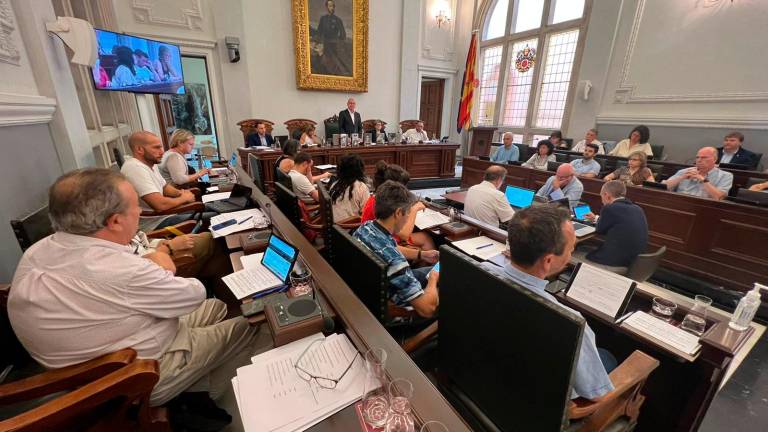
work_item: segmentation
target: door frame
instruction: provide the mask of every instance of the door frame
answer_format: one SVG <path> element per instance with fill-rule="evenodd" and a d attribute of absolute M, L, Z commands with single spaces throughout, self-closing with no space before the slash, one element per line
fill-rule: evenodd
<path fill-rule="evenodd" d="M 440 125 L 441 134 L 440 138 L 451 135 L 451 120 L 453 117 L 451 98 L 454 93 L 455 80 L 457 70 L 451 69 L 421 66 L 420 64 L 418 72 L 418 82 L 416 100 L 417 103 L 416 112 L 418 116 L 420 114 L 421 94 L 421 83 L 424 78 L 440 79 L 444 80 L 443 105 L 441 116 L 441 127 Z"/>

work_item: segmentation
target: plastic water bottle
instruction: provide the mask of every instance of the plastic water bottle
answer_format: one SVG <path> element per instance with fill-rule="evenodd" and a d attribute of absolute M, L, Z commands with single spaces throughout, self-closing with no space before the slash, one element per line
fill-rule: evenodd
<path fill-rule="evenodd" d="M 275 138 L 274 144 L 274 148 L 277 149 L 281 149 L 281 145 L 280 140 L 279 138 Z"/>
<path fill-rule="evenodd" d="M 743 331 L 748 328 L 758 309 L 761 303 L 760 290 L 764 289 L 768 290 L 768 286 L 767 286 L 756 283 L 754 289 L 748 292 L 739 302 L 735 310 L 729 323 L 729 327 L 738 331 Z"/>

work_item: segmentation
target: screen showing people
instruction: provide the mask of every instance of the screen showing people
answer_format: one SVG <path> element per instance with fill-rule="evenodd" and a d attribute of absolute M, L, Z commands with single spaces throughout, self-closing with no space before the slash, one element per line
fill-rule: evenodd
<path fill-rule="evenodd" d="M 185 94 L 180 51 L 178 46 L 157 41 L 96 29 L 96 35 L 98 46 L 98 59 L 92 69 L 94 84 L 97 89 L 125 91 L 144 93 L 160 93 Z"/>

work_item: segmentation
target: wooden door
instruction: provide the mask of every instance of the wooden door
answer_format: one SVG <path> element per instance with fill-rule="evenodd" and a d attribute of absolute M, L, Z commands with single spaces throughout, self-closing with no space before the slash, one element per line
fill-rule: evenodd
<path fill-rule="evenodd" d="M 441 125 L 442 119 L 443 101 L 445 80 L 441 79 L 428 79 L 421 82 L 420 112 L 419 119 L 424 122 L 425 128 L 431 138 L 435 135 L 440 139 L 442 136 Z"/>
<path fill-rule="evenodd" d="M 173 107 L 172 95 L 168 94 L 155 94 L 154 97 L 161 131 L 166 133 L 161 134 L 165 150 L 169 149 L 170 136 L 176 128 Z"/>

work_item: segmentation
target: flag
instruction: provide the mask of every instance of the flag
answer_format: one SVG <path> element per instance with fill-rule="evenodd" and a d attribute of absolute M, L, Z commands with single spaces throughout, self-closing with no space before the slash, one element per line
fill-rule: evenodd
<path fill-rule="evenodd" d="M 474 88 L 478 86 L 478 82 L 476 76 L 477 50 L 477 41 L 478 43 L 477 31 L 473 31 L 472 37 L 466 63 L 463 82 L 457 121 L 457 132 L 461 133 L 462 129 L 471 127 L 471 117 Z"/>

